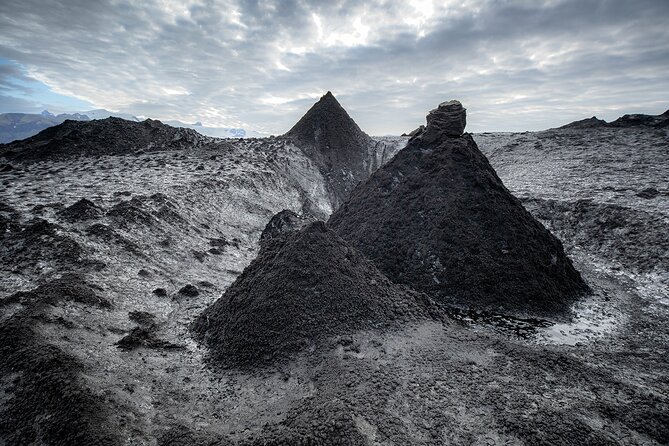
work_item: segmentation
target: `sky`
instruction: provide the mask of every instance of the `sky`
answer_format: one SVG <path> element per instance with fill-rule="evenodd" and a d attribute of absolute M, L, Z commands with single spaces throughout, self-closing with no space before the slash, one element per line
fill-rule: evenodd
<path fill-rule="evenodd" d="M 374 135 L 401 134 L 424 123 L 426 114 L 444 100 L 459 99 L 467 109 L 468 132 L 542 130 L 595 115 L 610 121 L 626 113 L 660 114 L 669 108 L 669 0 L 456 0 L 431 1 L 289 0 L 265 1 L 212 0 L 70 0 L 3 0 L 0 4 L 0 112 L 78 111 L 100 108 L 163 120 L 199 121 L 211 127 L 240 127 L 270 134 L 284 133 L 329 89 L 365 132 Z"/>

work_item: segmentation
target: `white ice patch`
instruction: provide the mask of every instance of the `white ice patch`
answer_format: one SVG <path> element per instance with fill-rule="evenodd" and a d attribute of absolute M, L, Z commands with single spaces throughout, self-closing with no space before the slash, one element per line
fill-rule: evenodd
<path fill-rule="evenodd" d="M 615 310 L 610 310 L 610 303 L 605 301 L 600 295 L 595 295 L 584 300 L 575 305 L 573 309 L 576 315 L 572 321 L 564 323 L 557 323 L 549 327 L 539 328 L 537 331 L 537 339 L 541 342 L 565 345 L 574 345 L 589 342 L 595 339 L 611 333 L 622 323 L 625 318 L 623 314 Z"/>

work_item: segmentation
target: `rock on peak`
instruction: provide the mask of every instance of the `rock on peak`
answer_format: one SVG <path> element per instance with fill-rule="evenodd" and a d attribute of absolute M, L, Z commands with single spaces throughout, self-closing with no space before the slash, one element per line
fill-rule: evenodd
<path fill-rule="evenodd" d="M 424 131 L 420 135 L 421 139 L 427 143 L 435 141 L 443 136 L 454 137 L 459 137 L 463 135 L 466 124 L 466 110 L 459 101 L 455 100 L 440 103 L 436 109 L 431 110 L 427 116 L 427 125 Z"/>

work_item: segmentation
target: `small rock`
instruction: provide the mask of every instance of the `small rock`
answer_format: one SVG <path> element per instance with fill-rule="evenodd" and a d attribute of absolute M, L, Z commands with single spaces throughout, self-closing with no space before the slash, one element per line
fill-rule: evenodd
<path fill-rule="evenodd" d="M 660 193 L 657 189 L 650 187 L 652 188 L 647 188 L 640 191 L 636 194 L 638 197 L 646 199 L 651 199 L 657 197 Z"/>
<path fill-rule="evenodd" d="M 163 288 L 157 288 L 153 290 L 153 294 L 160 297 L 163 297 L 167 296 L 167 291 Z"/>
<path fill-rule="evenodd" d="M 195 297 L 199 295 L 199 291 L 198 290 L 195 286 L 191 284 L 187 284 L 179 290 L 179 294 L 184 296 L 191 297 Z"/>

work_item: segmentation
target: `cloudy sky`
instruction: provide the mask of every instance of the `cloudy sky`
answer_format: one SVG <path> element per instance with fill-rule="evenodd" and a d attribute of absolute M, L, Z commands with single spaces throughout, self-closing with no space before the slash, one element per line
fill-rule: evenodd
<path fill-rule="evenodd" d="M 594 115 L 609 120 L 627 112 L 660 113 L 669 108 L 669 0 L 551 0 L 337 1 L 278 0 L 274 1 L 196 0 L 91 1 L 3 0 L 0 4 L 0 112 L 38 112 L 46 108 L 56 112 L 102 108 L 166 120 L 201 121 L 206 125 L 238 127 L 276 134 L 283 133 L 325 92 L 330 89 L 363 129 L 372 134 L 398 134 L 422 124 L 427 111 L 446 99 L 458 98 L 468 109 L 469 131 L 534 130 L 547 128 Z"/>

